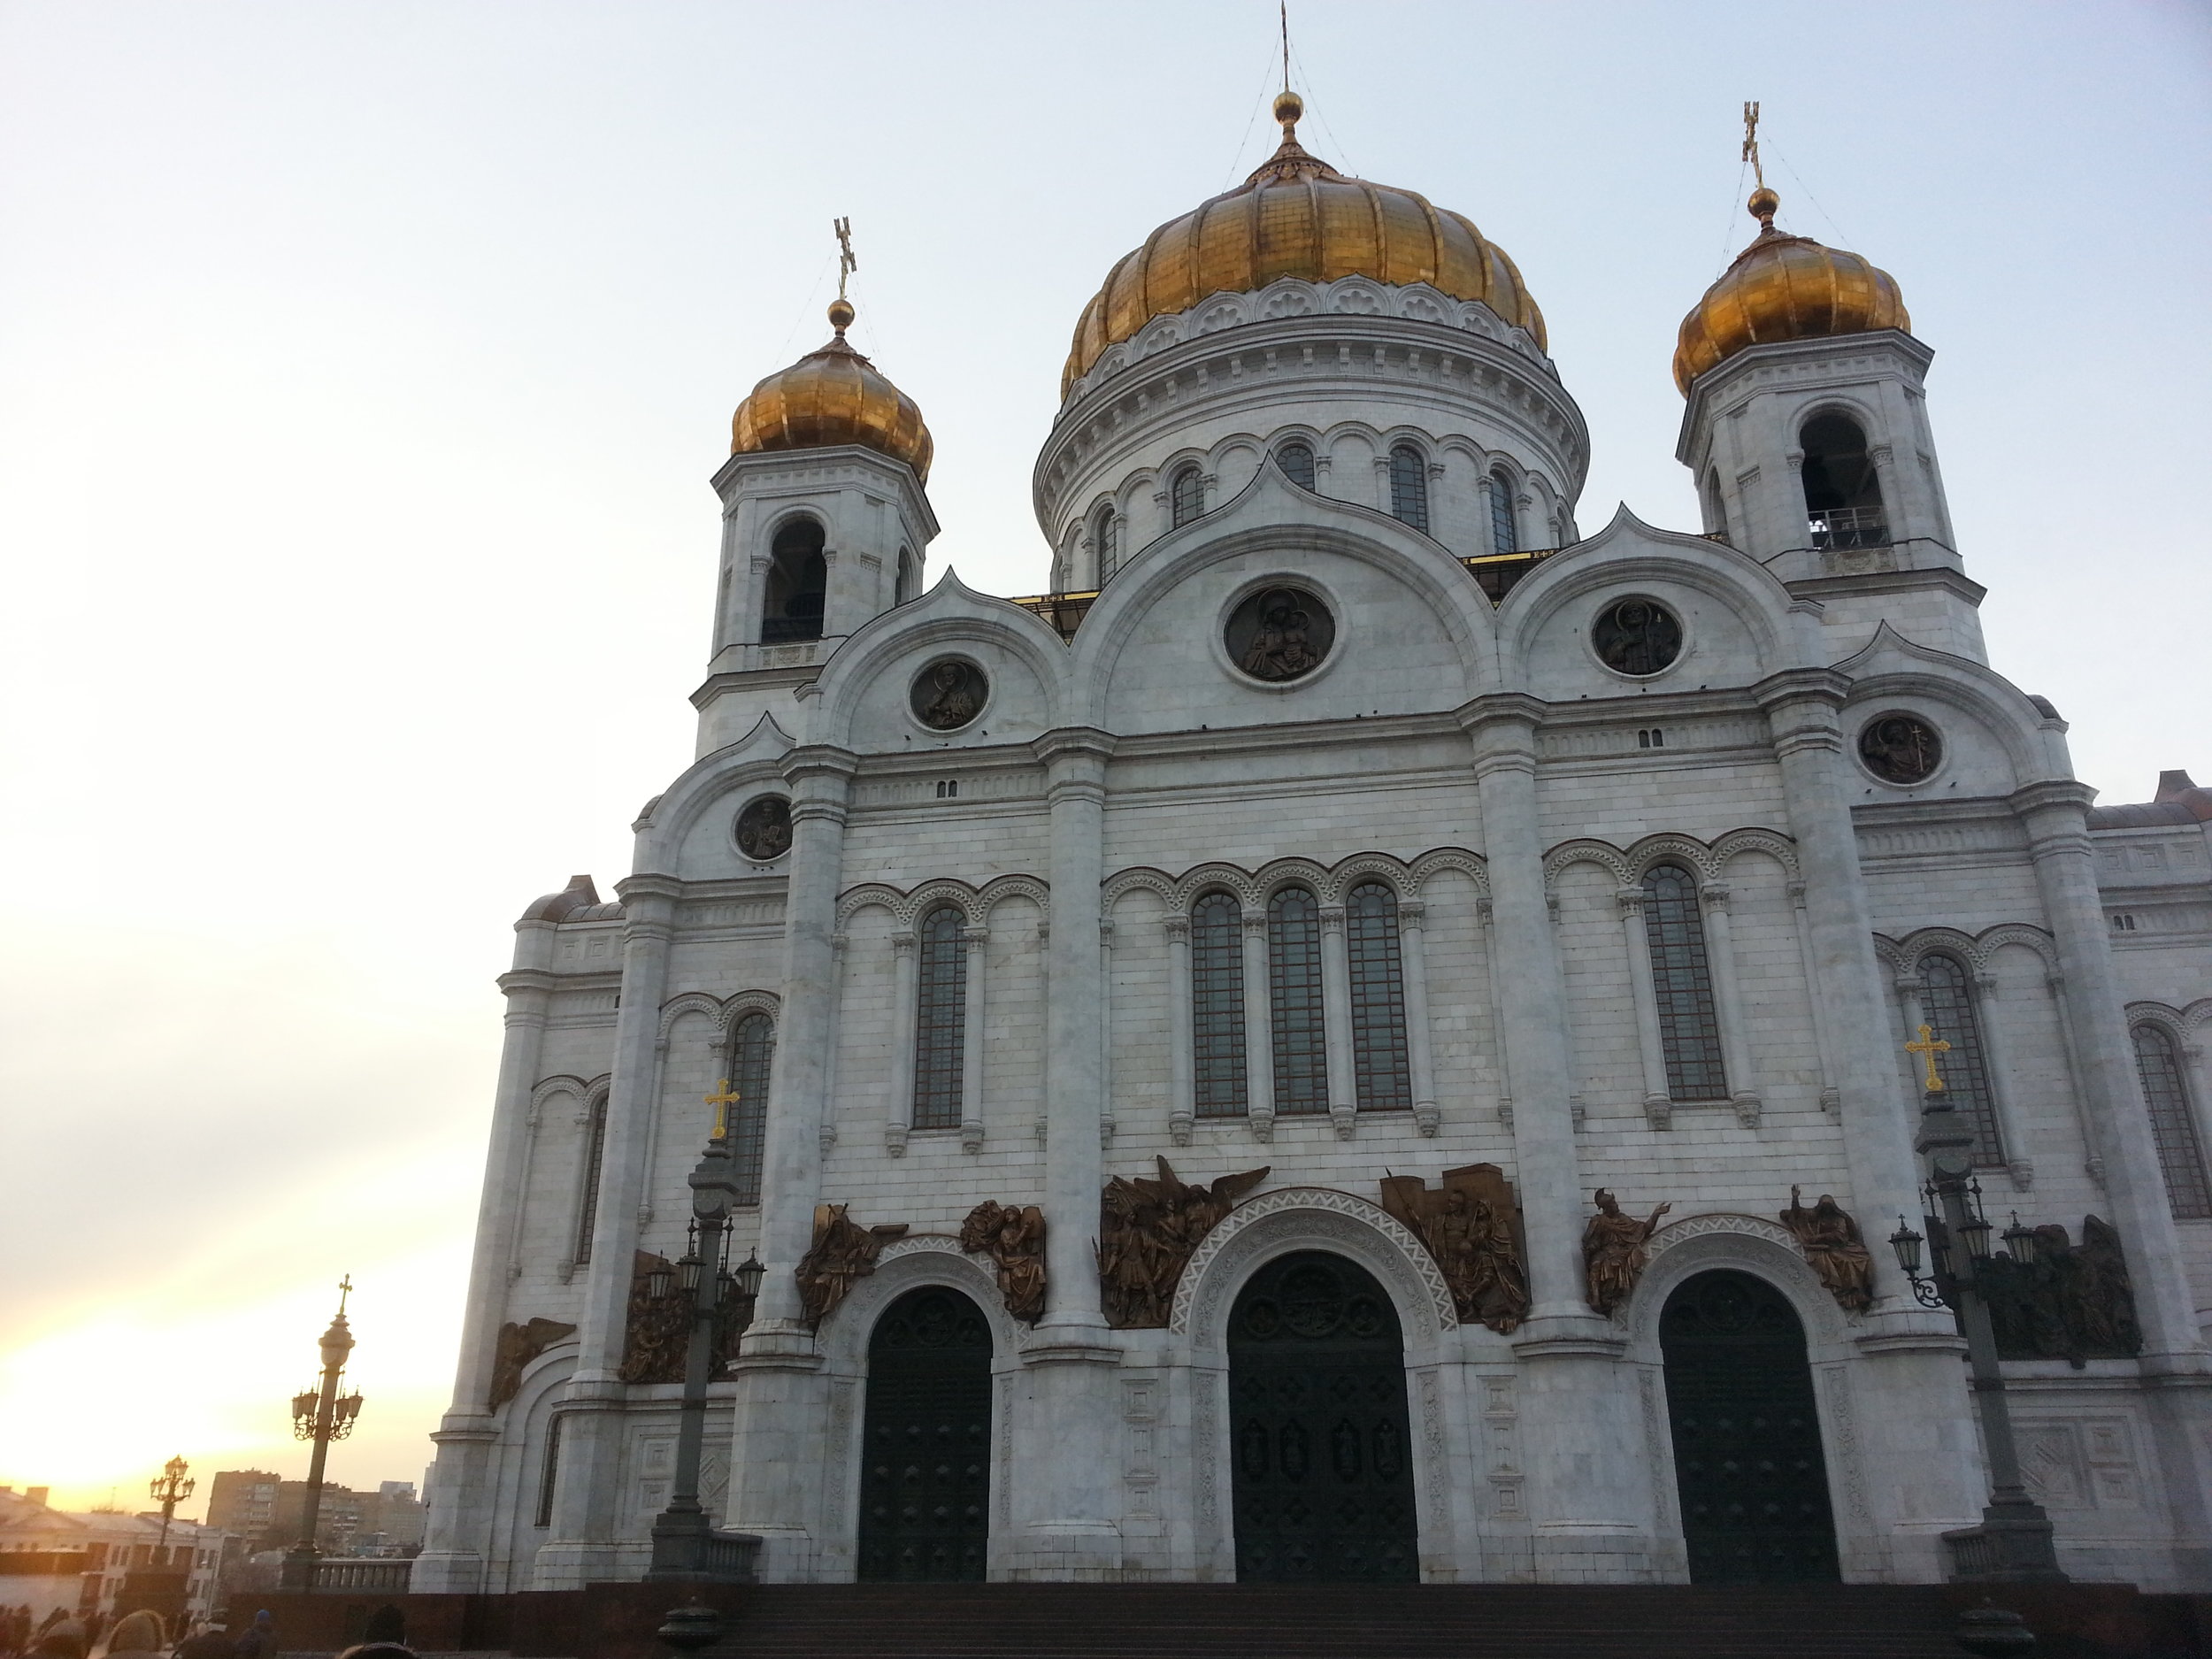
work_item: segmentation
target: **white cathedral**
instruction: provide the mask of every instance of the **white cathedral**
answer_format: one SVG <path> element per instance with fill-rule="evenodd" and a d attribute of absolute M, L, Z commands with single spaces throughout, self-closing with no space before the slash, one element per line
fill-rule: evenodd
<path fill-rule="evenodd" d="M 1576 521 L 1589 443 L 1519 270 L 1465 218 L 1310 156 L 1285 93 L 1282 147 L 1244 183 L 1153 231 L 1083 310 L 1033 487 L 1053 591 L 1010 600 L 924 576 L 932 440 L 918 409 L 844 335 L 760 382 L 736 412 L 695 761 L 643 810 L 617 900 L 580 877 L 522 915 L 455 1399 L 441 1427 L 416 1592 L 538 1590 L 641 1577 L 675 1470 L 690 1172 L 722 1112 L 739 1192 L 726 1259 L 764 1264 L 759 1292 L 717 1335 L 702 1486 L 718 1526 L 757 1538 L 764 1580 L 1939 1581 L 1990 1492 L 1957 1320 L 1902 1271 L 1893 1233 L 1930 1233 L 1915 1141 L 1929 1064 L 1963 1120 L 1991 1226 L 2015 1235 L 1985 1270 L 2021 1465 L 2074 1577 L 2212 1590 L 2212 792 L 2168 772 L 2153 803 L 2100 808 L 2072 774 L 2060 711 L 1992 672 L 1939 472 L 1918 340 L 1893 279 L 1861 257 L 1779 231 L 1762 187 L 1756 237 L 1686 317 L 1674 361 L 1701 528 Z"/>

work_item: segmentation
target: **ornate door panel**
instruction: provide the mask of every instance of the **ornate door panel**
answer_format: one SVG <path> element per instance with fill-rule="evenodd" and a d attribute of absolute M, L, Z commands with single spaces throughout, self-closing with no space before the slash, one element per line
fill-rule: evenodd
<path fill-rule="evenodd" d="M 1835 1535 L 1815 1397 L 1801 1324 L 1786 1298 L 1763 1279 L 1732 1271 L 1711 1271 L 1686 1280 L 1671 1296 L 1662 1315 L 1661 1335 L 1678 1485 L 1692 1579 L 1695 1583 L 1833 1581 L 1839 1578 Z"/>
<path fill-rule="evenodd" d="M 987 1576 L 992 1348 L 988 1325 L 973 1302 L 957 1292 L 931 1286 L 901 1295 L 881 1316 L 871 1338 L 865 1403 L 857 1577 L 863 1580 L 982 1581 Z"/>
<path fill-rule="evenodd" d="M 1281 1258 L 1262 1268 L 1241 1291 L 1231 1317 L 1229 1337 L 1233 1509 L 1238 1578 L 1241 1581 L 1417 1581 L 1417 1532 L 1402 1344 L 1394 1309 L 1372 1277 L 1342 1257 L 1310 1251 Z"/>

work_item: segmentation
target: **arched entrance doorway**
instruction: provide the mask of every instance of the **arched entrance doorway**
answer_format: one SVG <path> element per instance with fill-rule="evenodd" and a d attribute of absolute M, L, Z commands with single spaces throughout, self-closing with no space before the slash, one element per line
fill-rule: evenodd
<path fill-rule="evenodd" d="M 1237 1298 L 1229 1324 L 1233 1490 L 1237 1575 L 1240 1581 L 1417 1581 L 1417 1535 L 1402 1344 L 1395 1310 L 1376 1279 L 1347 1259 L 1319 1252 L 1302 1252 L 1271 1262 L 1252 1277 Z"/>
<path fill-rule="evenodd" d="M 992 1346 L 988 1323 L 973 1301 L 954 1290 L 931 1286 L 900 1295 L 879 1318 L 871 1338 L 865 1402 L 857 1577 L 864 1581 L 982 1581 L 987 1574 Z"/>
<path fill-rule="evenodd" d="M 1835 1532 L 1803 1326 L 1790 1302 L 1767 1281 L 1744 1272 L 1715 1269 L 1692 1277 L 1672 1292 L 1662 1314 L 1660 1332 L 1678 1493 L 1693 1583 L 1833 1581 L 1839 1578 Z"/>

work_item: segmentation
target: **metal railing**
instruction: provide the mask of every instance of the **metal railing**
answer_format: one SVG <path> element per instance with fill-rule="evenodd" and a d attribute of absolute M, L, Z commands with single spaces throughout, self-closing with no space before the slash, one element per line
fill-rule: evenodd
<path fill-rule="evenodd" d="M 320 1560 L 315 1563 L 312 1587 L 313 1593 L 371 1592 L 404 1593 L 408 1589 L 412 1561 L 404 1559 L 340 1558 Z"/>
<path fill-rule="evenodd" d="M 1885 508 L 1876 505 L 1818 510 L 1809 512 L 1809 532 L 1813 548 L 1824 549 L 1847 549 L 1890 546 L 1891 539 Z"/>
<path fill-rule="evenodd" d="M 768 644 L 816 641 L 823 637 L 823 618 L 818 616 L 810 618 L 764 618 L 760 643 Z"/>

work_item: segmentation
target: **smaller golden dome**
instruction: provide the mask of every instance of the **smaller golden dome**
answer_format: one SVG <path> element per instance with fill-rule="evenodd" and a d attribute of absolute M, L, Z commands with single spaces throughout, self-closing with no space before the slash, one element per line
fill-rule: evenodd
<path fill-rule="evenodd" d="M 1861 256 L 1777 231 L 1772 221 L 1780 202 L 1776 193 L 1762 185 L 1747 205 L 1761 224 L 1760 233 L 1684 319 L 1672 367 L 1678 386 L 1686 396 L 1695 379 L 1750 345 L 1896 329 L 1909 332 L 1911 323 L 1896 281 Z"/>
<path fill-rule="evenodd" d="M 912 467 L 918 480 L 926 484 L 933 454 L 933 442 L 913 400 L 897 388 L 845 339 L 856 311 L 841 296 L 828 308 L 835 333 L 832 341 L 790 366 L 762 380 L 736 410 L 733 423 L 733 455 L 856 444 L 870 448 Z"/>

